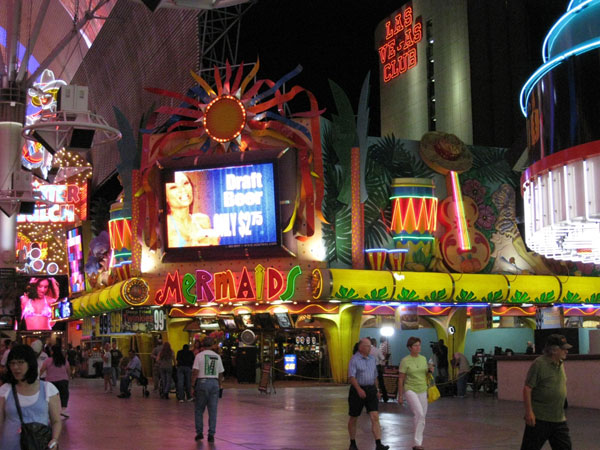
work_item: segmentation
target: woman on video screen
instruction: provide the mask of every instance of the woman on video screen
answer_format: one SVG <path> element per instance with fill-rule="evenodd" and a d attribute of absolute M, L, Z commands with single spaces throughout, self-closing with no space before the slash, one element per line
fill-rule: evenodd
<path fill-rule="evenodd" d="M 59 286 L 57 281 L 53 278 L 32 278 L 25 293 L 20 298 L 21 302 L 22 318 L 25 319 L 27 330 L 50 330 L 51 326 L 52 310 L 50 305 L 56 302 L 59 296 Z"/>
<path fill-rule="evenodd" d="M 193 187 L 188 177 L 184 173 L 176 172 L 174 183 L 166 183 L 167 217 L 168 245 L 171 248 L 218 245 L 220 238 L 218 233 L 212 229 L 210 219 L 208 215 L 201 213 L 191 214 L 194 197 Z"/>

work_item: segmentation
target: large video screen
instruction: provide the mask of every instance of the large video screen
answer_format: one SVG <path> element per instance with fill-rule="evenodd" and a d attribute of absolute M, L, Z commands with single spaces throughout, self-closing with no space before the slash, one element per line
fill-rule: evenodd
<path fill-rule="evenodd" d="M 68 290 L 67 277 L 63 276 L 44 276 L 42 277 L 32 277 L 21 280 L 24 284 L 23 294 L 20 296 L 21 314 L 21 318 L 26 330 L 30 331 L 35 330 L 51 330 L 54 323 L 52 307 L 53 304 L 68 297 Z"/>
<path fill-rule="evenodd" d="M 82 236 L 81 227 L 77 227 L 67 231 L 67 251 L 69 275 L 69 286 L 71 294 L 79 293 L 85 291 L 85 279 Z"/>
<path fill-rule="evenodd" d="M 172 179 L 164 184 L 164 195 L 166 202 L 166 239 L 168 249 L 204 247 L 238 246 L 242 247 L 278 244 L 278 230 L 274 164 L 270 162 L 254 164 L 192 170 L 174 170 Z"/>

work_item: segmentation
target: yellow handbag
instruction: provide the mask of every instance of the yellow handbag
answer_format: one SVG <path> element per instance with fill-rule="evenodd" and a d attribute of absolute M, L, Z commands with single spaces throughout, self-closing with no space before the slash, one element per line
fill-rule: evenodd
<path fill-rule="evenodd" d="M 431 403 L 439 399 L 441 395 L 436 385 L 432 374 L 428 374 L 427 377 L 428 386 L 427 393 L 428 403 Z"/>

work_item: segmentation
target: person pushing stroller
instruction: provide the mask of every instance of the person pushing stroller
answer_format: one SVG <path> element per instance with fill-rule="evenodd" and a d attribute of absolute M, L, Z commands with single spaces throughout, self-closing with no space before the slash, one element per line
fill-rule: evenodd
<path fill-rule="evenodd" d="M 124 374 L 120 380 L 120 391 L 119 398 L 129 398 L 131 394 L 129 387 L 133 379 L 137 379 L 142 386 L 147 386 L 147 379 L 143 375 L 141 361 L 133 349 L 129 349 L 129 360 Z"/>

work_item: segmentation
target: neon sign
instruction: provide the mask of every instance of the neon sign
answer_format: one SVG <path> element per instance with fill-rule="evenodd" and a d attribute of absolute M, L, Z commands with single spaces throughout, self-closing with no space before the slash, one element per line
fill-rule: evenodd
<path fill-rule="evenodd" d="M 81 228 L 79 227 L 67 231 L 67 250 L 69 267 L 69 283 L 71 294 L 85 291 L 85 278 L 83 254 L 82 239 Z"/>
<path fill-rule="evenodd" d="M 417 65 L 418 61 L 416 45 L 421 41 L 423 36 L 422 27 L 422 20 L 420 16 L 414 20 L 412 6 L 409 4 L 402 9 L 397 11 L 390 19 L 385 22 L 385 42 L 378 48 L 379 58 L 383 68 L 383 80 L 386 83 L 413 68 Z"/>
<path fill-rule="evenodd" d="M 33 190 L 40 192 L 43 199 L 51 203 L 50 205 L 42 203 L 37 203 L 33 213 L 29 215 L 19 214 L 17 217 L 17 223 L 75 223 L 78 218 L 82 220 L 87 219 L 87 185 L 80 186 L 73 184 L 42 184 L 38 182 L 33 182 Z"/>
<path fill-rule="evenodd" d="M 264 299 L 271 301 L 276 299 L 287 300 L 291 299 L 295 291 L 295 280 L 301 273 L 300 266 L 295 266 L 289 271 L 286 279 L 281 271 L 271 267 L 265 268 L 260 264 L 255 267 L 253 277 L 245 266 L 239 274 L 234 274 L 230 269 L 222 272 L 211 273 L 205 270 L 196 270 L 195 275 L 188 273 L 181 276 L 178 270 L 173 273 L 168 273 L 162 288 L 156 291 L 154 302 L 158 305 L 187 303 L 194 305 L 198 302 L 253 301 L 260 301 Z"/>

